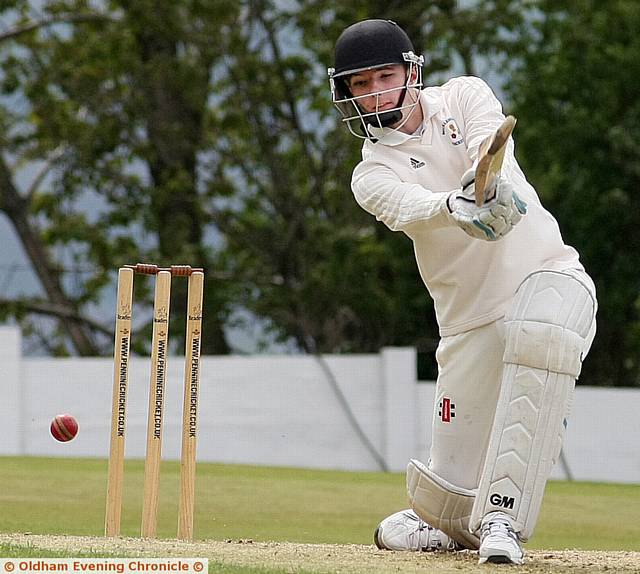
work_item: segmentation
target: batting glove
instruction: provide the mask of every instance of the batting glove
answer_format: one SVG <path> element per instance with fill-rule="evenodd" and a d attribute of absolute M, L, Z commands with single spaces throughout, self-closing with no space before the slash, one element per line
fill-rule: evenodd
<path fill-rule="evenodd" d="M 474 183 L 475 171 L 473 168 L 464 173 L 461 181 L 462 189 L 453 191 L 446 200 L 452 220 L 473 238 L 491 241 L 496 241 L 509 233 L 527 211 L 526 203 L 516 194 L 512 185 L 506 180 L 499 177 L 495 179 L 488 195 L 490 199 L 481 206 L 475 205 Z"/>

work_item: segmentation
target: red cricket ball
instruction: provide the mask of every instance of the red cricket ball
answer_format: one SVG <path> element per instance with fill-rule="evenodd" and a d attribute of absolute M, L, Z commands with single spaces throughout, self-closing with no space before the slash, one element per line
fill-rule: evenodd
<path fill-rule="evenodd" d="M 51 423 L 50 428 L 51 435 L 57 440 L 61 442 L 66 442 L 72 440 L 77 435 L 78 429 L 78 424 L 75 418 L 69 414 L 60 414 L 55 416 Z"/>

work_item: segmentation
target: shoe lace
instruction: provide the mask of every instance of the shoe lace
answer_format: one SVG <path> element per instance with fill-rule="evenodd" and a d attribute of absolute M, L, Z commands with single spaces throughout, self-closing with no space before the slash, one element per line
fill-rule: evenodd
<path fill-rule="evenodd" d="M 456 543 L 441 531 L 421 520 L 420 519 L 414 532 L 409 534 L 410 542 L 415 543 L 416 536 L 418 543 L 414 545 L 419 547 L 421 551 L 456 550 Z M 445 538 L 448 543 L 443 544 Z"/>
<path fill-rule="evenodd" d="M 508 520 L 499 518 L 494 518 L 483 524 L 481 530 L 481 539 L 483 539 L 490 534 L 496 538 L 509 539 L 513 540 L 519 544 L 520 542 L 518 535 L 513 528 Z"/>

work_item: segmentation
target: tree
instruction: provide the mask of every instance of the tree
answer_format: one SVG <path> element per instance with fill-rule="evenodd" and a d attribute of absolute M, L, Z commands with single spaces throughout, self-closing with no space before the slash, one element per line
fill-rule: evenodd
<path fill-rule="evenodd" d="M 17 148 L 25 138 L 21 131 L 20 118 L 9 112 L 8 108 L 0 109 L 0 126 L 3 134 L 11 133 L 15 129 L 14 138 L 4 137 L 0 141 L 0 210 L 6 214 L 11 221 L 41 283 L 46 299 L 4 301 L 3 308 L 4 314 L 10 313 L 21 316 L 27 313 L 51 315 L 59 318 L 60 332 L 66 335 L 77 352 L 86 355 L 94 354 L 98 351 L 94 333 L 104 331 L 102 326 L 82 317 L 79 310 L 79 301 L 68 297 L 50 251 L 46 246 L 40 225 L 31 215 L 31 208 L 36 195 L 52 164 L 61 156 L 65 146 L 59 146 L 46 152 L 39 158 L 44 164 L 28 189 L 22 195 L 14 179 L 14 174 L 7 161 L 6 152 L 16 152 Z M 27 5 L 21 1 L 4 6 L 5 11 L 12 11 L 16 25 L 0 34 L 0 43 L 7 45 L 9 41 L 63 22 L 78 22 L 97 21 L 106 18 L 103 14 L 86 11 L 82 13 L 54 14 L 48 17 L 29 18 Z M 3 77 L 6 94 L 17 90 L 16 77 L 9 72 Z M 60 352 L 65 348 L 60 342 L 41 337 L 42 341 L 49 350 Z M 9 49 L 6 61 L 11 64 L 16 61 L 14 54 Z M 27 330 L 33 330 L 34 325 L 27 323 Z"/>
<path fill-rule="evenodd" d="M 222 33 L 232 23 L 238 8 L 232 2 L 152 2 L 139 0 L 108 3 L 103 14 L 90 14 L 83 2 L 67 1 L 46 3 L 43 15 L 35 15 L 27 2 L 16 2 L 3 10 L 15 20 L 15 27 L 4 35 L 2 58 L 2 90 L 5 96 L 19 97 L 26 103 L 22 114 L 4 109 L 3 163 L 0 172 L 0 207 L 13 223 L 45 289 L 45 300 L 4 302 L 5 313 L 17 310 L 28 326 L 31 312 L 48 312 L 59 318 L 65 332 L 59 332 L 49 351 L 95 354 L 111 342 L 96 340 L 96 322 L 90 319 L 90 304 L 99 301 L 119 264 L 144 259 L 164 264 L 186 262 L 214 269 L 214 255 L 203 240 L 206 226 L 201 168 L 210 93 L 210 73 L 224 53 L 224 43 L 210 42 L 209 25 L 214 20 Z M 226 309 L 223 292 L 211 280 L 205 295 L 205 352 L 226 352 L 228 348 L 223 329 Z M 11 156 L 16 163 L 45 162 L 46 172 L 28 192 L 20 194 L 8 162 Z M 71 265 L 89 269 L 71 286 L 60 279 L 59 268 Z M 184 317 L 185 283 L 175 282 L 175 317 Z M 172 322 L 177 333 L 183 326 L 177 321 Z M 69 335 L 71 348 L 63 342 Z"/>

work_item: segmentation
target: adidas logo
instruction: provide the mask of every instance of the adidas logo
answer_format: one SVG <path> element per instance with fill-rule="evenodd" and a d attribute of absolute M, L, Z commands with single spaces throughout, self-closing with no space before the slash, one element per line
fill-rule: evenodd
<path fill-rule="evenodd" d="M 424 161 L 420 161 L 414 158 L 410 158 L 410 162 L 413 169 L 418 169 L 423 167 L 426 165 Z"/>

